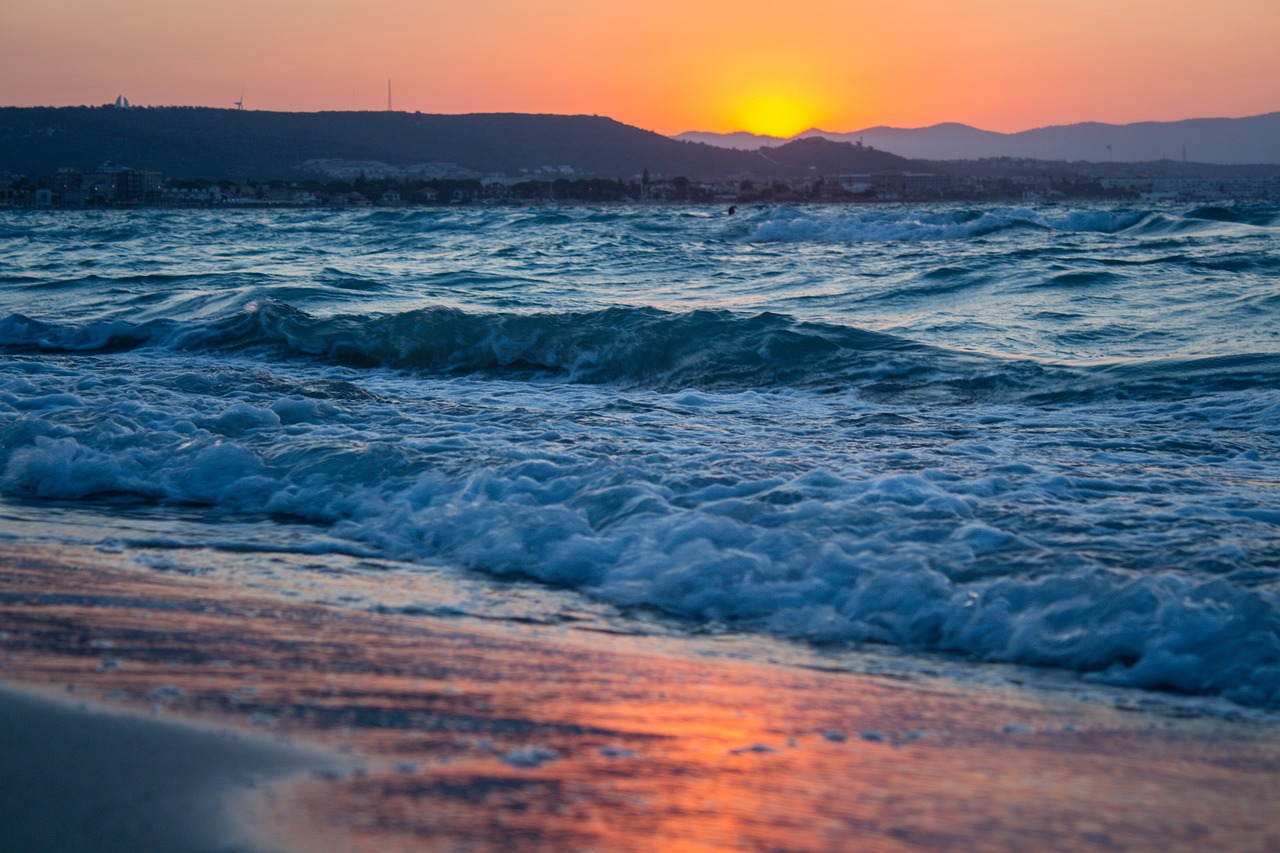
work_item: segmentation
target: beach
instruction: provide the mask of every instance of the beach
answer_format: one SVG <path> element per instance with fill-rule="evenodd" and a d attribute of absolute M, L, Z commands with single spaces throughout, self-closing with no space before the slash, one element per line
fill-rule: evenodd
<path fill-rule="evenodd" d="M 75 701 L 64 685 L 6 682 L 0 693 L 0 747 L 5 758 L 0 766 L 0 841 L 5 849 L 33 853 L 126 853 L 151 849 L 187 853 L 256 849 L 245 802 L 263 794 L 261 789 L 273 779 L 311 769 L 341 766 L 331 755 L 238 735 L 227 726 L 201 727 L 122 711 L 112 704 Z"/>
<path fill-rule="evenodd" d="M 750 636 L 630 637 L 595 622 L 484 619 L 471 615 L 361 613 L 323 602 L 330 597 L 376 595 L 381 573 L 352 561 L 293 589 L 243 583 L 245 555 L 184 555 L 184 562 L 208 569 L 197 575 L 149 570 L 134 558 L 87 547 L 0 543 L 0 645 L 5 683 L 56 692 L 92 707 L 131 712 L 128 738 L 84 741 L 88 717 L 50 715 L 47 725 L 63 733 L 36 764 L 65 770 L 39 778 L 52 787 L 40 814 L 74 818 L 91 775 L 116 750 L 180 750 L 173 719 L 240 736 L 185 733 L 195 761 L 175 768 L 158 759 L 130 770 L 135 789 L 198 790 L 201 777 L 215 781 L 253 753 L 285 738 L 274 758 L 257 754 L 258 774 L 299 766 L 292 779 L 262 781 L 256 796 L 239 801 L 239 816 L 256 834 L 247 850 L 880 850 L 1280 850 L 1280 826 L 1270 796 L 1280 772 L 1280 740 L 1274 720 L 1124 691 L 1084 691 L 1018 683 L 1016 675 L 983 684 L 946 675 L 945 664 L 857 672 L 856 656 L 824 655 Z M 182 794 L 142 807 L 138 820 L 165 827 L 149 810 L 198 822 L 207 816 Z M 131 806 L 115 803 L 110 826 L 135 827 Z M 166 843 L 117 849 L 227 849 Z M 6 715 L 21 703 L 6 692 Z"/>

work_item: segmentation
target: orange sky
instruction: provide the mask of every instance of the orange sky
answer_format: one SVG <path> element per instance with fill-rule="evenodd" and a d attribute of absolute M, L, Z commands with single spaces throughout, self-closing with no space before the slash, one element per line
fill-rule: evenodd
<path fill-rule="evenodd" d="M 389 77 L 396 109 L 451 113 L 501 111 L 600 114 L 663 133 L 740 129 L 788 135 L 814 125 L 842 132 L 880 124 L 911 127 L 952 120 L 1002 132 L 1088 120 L 1115 122 L 1248 115 L 1280 110 L 1280 3 L 1275 0 L 1019 0 L 648 0 L 635 3 L 594 0 L 219 0 L 0 0 L 0 106 L 102 104 L 122 93 L 135 104 L 232 106 L 242 89 L 247 109 L 308 110 L 385 109 Z"/>

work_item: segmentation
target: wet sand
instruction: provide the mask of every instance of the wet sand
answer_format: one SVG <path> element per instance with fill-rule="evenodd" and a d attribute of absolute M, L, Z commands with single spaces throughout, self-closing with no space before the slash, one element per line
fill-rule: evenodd
<path fill-rule="evenodd" d="M 273 778 L 342 766 L 335 758 L 254 738 L 169 721 L 108 712 L 39 693 L 0 687 L 0 849 L 28 853 L 127 853 L 162 850 L 171 853 L 210 853 L 254 849 L 252 826 L 244 825 L 239 800 L 263 795 Z"/>
<path fill-rule="evenodd" d="M 593 620 L 483 619 L 449 607 L 351 607 L 366 597 L 395 602 L 403 576 L 335 567 L 298 574 L 297 583 L 255 583 L 242 555 L 184 555 L 182 564 L 203 566 L 190 574 L 141 564 L 134 555 L 61 545 L 0 542 L 0 677 L 102 706 L 310 744 L 348 760 L 343 769 L 312 770 L 238 801 L 259 849 L 313 851 L 519 850 L 646 851 L 786 850 L 955 851 L 1280 851 L 1280 813 L 1273 804 L 1280 773 L 1280 727 L 1250 714 L 1205 715 L 1191 704 L 1128 693 L 975 683 L 921 671 L 852 672 L 846 660 L 757 638 L 627 636 Z M 72 815 L 74 796 L 52 779 L 42 807 Z M 167 770 L 138 771 L 152 786 Z M 49 727 L 76 727 L 51 715 Z"/>

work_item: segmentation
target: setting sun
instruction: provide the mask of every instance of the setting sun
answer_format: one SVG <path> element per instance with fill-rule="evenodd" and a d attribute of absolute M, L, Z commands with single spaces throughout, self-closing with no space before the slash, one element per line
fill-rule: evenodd
<path fill-rule="evenodd" d="M 735 128 L 759 134 L 781 137 L 790 137 L 814 126 L 818 118 L 818 111 L 809 100 L 780 90 L 757 92 L 743 99 L 733 112 L 732 117 Z"/>
<path fill-rule="evenodd" d="M 853 4 L 836 0 L 803 0 L 784 12 L 767 0 L 648 0 L 643 4 L 601 4 L 570 0 L 499 0 L 485 4 L 425 4 L 411 0 L 331 0 L 303 5 L 293 0 L 225 0 L 216 4 L 170 4 L 172 14 L 157 15 L 155 0 L 51 0 L 5 4 L 0 37 L 0 103 L 11 106 L 102 104 L 123 95 L 136 105 L 184 105 L 271 111 L 372 111 L 388 106 L 388 80 L 394 80 L 394 110 L 438 114 L 505 112 L 601 115 L 666 135 L 693 130 L 790 136 L 811 127 L 847 132 L 880 125 L 912 128 L 954 121 L 1004 133 L 1080 121 L 1168 121 L 1199 116 L 1241 117 L 1273 111 L 1280 72 L 1280 18 L 1275 0 L 1166 0 L 1153 15 L 1153 4 L 1086 0 L 1070 4 L 986 0 L 976 5 L 930 0 L 906 4 Z M 48 62 L 50 45 L 57 45 L 57 62 Z"/>

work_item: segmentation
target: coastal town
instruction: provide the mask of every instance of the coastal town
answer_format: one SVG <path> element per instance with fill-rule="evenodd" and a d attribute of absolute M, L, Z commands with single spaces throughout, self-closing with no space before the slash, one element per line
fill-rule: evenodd
<path fill-rule="evenodd" d="M 335 207 L 449 205 L 527 205 L 557 203 L 693 204 L 946 202 L 1046 203 L 1081 200 L 1280 200 L 1280 165 L 1190 161 L 1184 144 L 1180 159 L 1114 160 L 1110 144 L 1104 161 L 1010 156 L 955 158 L 954 149 L 939 145 L 930 159 L 911 159 L 856 139 L 798 138 L 749 151 L 666 137 L 599 116 L 495 115 L 430 115 L 387 112 L 282 114 L 195 108 L 135 108 L 122 97 L 113 105 L 73 108 L 0 108 L 0 207 L 46 209 L 132 207 Z"/>
<path fill-rule="evenodd" d="M 428 164 L 405 168 L 374 161 L 359 162 L 339 160 L 308 163 L 313 178 L 300 180 L 270 179 L 220 180 L 170 178 L 158 171 L 107 162 L 90 172 L 67 168 L 35 177 L 0 172 L 0 208 L 237 207 L 389 207 L 447 205 L 521 205 L 570 202 L 725 204 L 756 203 L 865 203 L 907 201 L 980 201 L 1038 203 L 1072 200 L 1280 200 L 1280 168 L 1237 177 L 1167 176 L 1136 168 L 1121 172 L 1089 163 L 1062 164 L 1001 158 L 991 161 L 946 164 L 951 168 L 930 172 L 887 171 L 849 174 L 815 174 L 799 180 L 759 179 L 747 174 L 717 181 L 700 181 L 681 176 L 652 175 L 646 170 L 625 180 L 578 175 L 570 166 L 544 167 L 519 176 L 480 175 L 452 164 Z"/>

